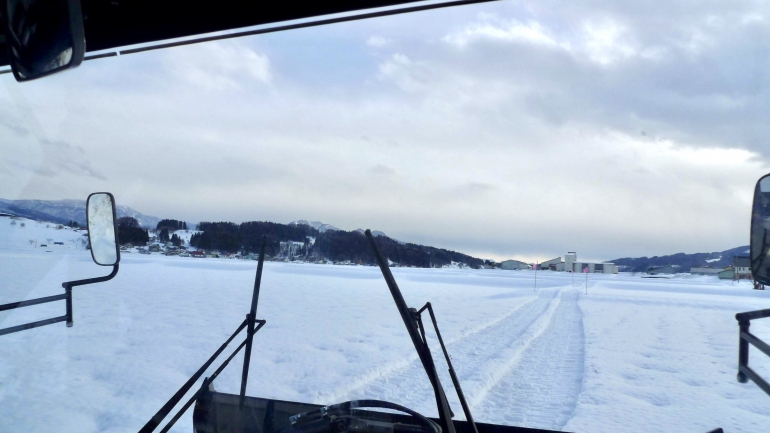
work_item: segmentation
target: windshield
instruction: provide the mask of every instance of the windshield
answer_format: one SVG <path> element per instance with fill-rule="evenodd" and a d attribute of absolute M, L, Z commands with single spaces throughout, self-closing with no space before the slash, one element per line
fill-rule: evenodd
<path fill-rule="evenodd" d="M 0 78 L 0 304 L 62 294 L 62 282 L 107 275 L 111 269 L 93 264 L 86 226 L 86 197 L 105 190 L 115 195 L 121 270 L 110 282 L 73 288 L 74 327 L 60 323 L 0 337 L 0 431 L 136 432 L 231 334 L 249 311 L 262 233 L 269 239 L 257 317 L 268 322 L 255 336 L 246 395 L 323 405 L 365 397 L 390 401 L 435 418 L 437 411 L 432 388 L 360 229 L 372 229 L 411 308 L 431 302 L 470 409 L 478 422 L 576 432 L 707 431 L 720 426 L 731 432 L 762 430 L 770 420 L 770 399 L 757 385 L 737 383 L 738 312 L 770 308 L 770 298 L 755 287 L 739 257 L 747 255 L 753 183 L 769 170 L 768 87 L 770 16 L 763 2 L 690 3 L 675 0 L 656 5 L 504 1 L 365 20 L 86 61 L 77 69 L 19 85 L 9 73 Z M 64 314 L 60 302 L 0 313 L 0 329 Z M 434 332 L 428 327 L 428 340 L 456 419 L 465 419 Z M 240 357 L 215 380 L 218 392 L 239 393 Z M 752 348 L 751 367 L 770 378 L 770 360 Z M 755 336 L 770 338 L 770 324 L 758 320 L 750 327 Z M 190 410 L 171 431 L 191 431 L 193 422 Z"/>

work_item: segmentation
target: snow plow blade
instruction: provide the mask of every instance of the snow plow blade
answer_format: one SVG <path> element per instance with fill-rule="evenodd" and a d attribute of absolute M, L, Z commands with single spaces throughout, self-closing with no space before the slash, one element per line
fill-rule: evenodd
<path fill-rule="evenodd" d="M 288 417 L 321 408 L 321 405 L 255 397 L 245 397 L 243 409 L 239 409 L 240 395 L 217 392 L 211 384 L 200 394 L 195 404 L 193 416 L 194 433 L 238 433 L 242 432 L 257 433 L 277 433 L 292 427 Z M 556 431 L 475 422 L 479 433 L 555 433 Z M 415 422 L 408 416 L 383 412 L 378 412 L 355 409 L 354 412 L 365 413 L 367 418 L 385 422 L 400 422 L 407 425 Z M 472 426 L 465 421 L 453 420 L 457 433 L 473 433 Z M 437 422 L 438 418 L 430 418 Z"/>

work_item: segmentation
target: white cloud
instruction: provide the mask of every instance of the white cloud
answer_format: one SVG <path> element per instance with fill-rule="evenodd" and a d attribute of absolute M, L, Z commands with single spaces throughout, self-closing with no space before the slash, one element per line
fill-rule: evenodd
<path fill-rule="evenodd" d="M 211 42 L 199 45 L 173 48 L 166 52 L 168 67 L 177 77 L 205 88 L 216 90 L 238 89 L 253 83 L 268 84 L 272 81 L 272 74 L 270 62 L 266 55 L 256 53 L 250 48 L 237 41 Z"/>
<path fill-rule="evenodd" d="M 379 79 L 393 82 L 403 90 L 409 92 L 417 92 L 425 88 L 427 84 L 427 74 L 423 65 L 413 62 L 404 54 L 396 53 L 379 65 Z"/>
<path fill-rule="evenodd" d="M 475 41 L 484 40 L 492 40 L 517 43 L 525 43 L 554 48 L 569 49 L 569 44 L 558 42 L 543 25 L 534 20 L 524 23 L 514 20 L 503 22 L 488 15 L 482 15 L 485 21 L 470 24 L 463 29 L 444 36 L 442 40 L 459 48 L 464 48 Z"/>
<path fill-rule="evenodd" d="M 602 22 L 588 22 L 584 24 L 583 33 L 584 37 L 583 50 L 586 52 L 589 59 L 604 66 L 608 66 L 620 61 L 630 58 L 637 54 L 637 50 L 627 41 L 627 30 L 619 24 L 610 20 L 605 20 Z"/>
<path fill-rule="evenodd" d="M 390 44 L 391 41 L 389 39 L 379 36 L 372 36 L 367 39 L 366 44 L 373 47 L 380 48 L 384 47 Z"/>

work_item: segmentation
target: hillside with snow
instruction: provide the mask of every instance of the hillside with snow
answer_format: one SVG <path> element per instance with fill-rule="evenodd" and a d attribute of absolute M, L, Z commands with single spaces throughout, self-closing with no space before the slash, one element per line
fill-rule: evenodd
<path fill-rule="evenodd" d="M 81 225 L 86 225 L 86 200 L 12 200 L 0 199 L 0 213 L 5 213 L 36 220 L 53 222 L 66 225 L 69 221 L 74 221 Z M 116 205 L 117 217 L 134 217 L 143 228 L 155 228 L 160 218 L 143 214 L 130 207 L 122 205 Z"/>
<path fill-rule="evenodd" d="M 76 229 L 52 222 L 41 222 L 25 218 L 0 216 L 0 245 L 4 250 L 21 251 L 52 252 L 62 252 L 85 251 L 88 243 L 87 230 L 81 228 Z"/>
<path fill-rule="evenodd" d="M 732 265 L 734 256 L 739 255 L 749 255 L 749 245 L 726 250 L 721 252 L 701 253 L 695 253 L 691 254 L 681 253 L 660 256 L 633 258 L 621 258 L 610 261 L 616 264 L 622 272 L 643 272 L 652 267 L 666 266 L 671 265 L 685 273 L 690 272 L 690 268 L 708 266 L 715 268 L 724 268 Z"/>

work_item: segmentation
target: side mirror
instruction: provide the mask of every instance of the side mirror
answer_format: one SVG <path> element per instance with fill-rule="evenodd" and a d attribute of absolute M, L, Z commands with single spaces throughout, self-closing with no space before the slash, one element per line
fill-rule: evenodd
<path fill-rule="evenodd" d="M 78 66 L 83 61 L 85 50 L 85 35 L 80 0 L 5 0 L 5 7 L 2 15 L 9 60 L 15 77 L 17 81 L 26 81 L 35 79 Z"/>
<path fill-rule="evenodd" d="M 770 173 L 759 179 L 755 187 L 751 225 L 750 249 L 751 267 L 753 278 L 760 283 L 766 285 L 770 285 Z"/>
<path fill-rule="evenodd" d="M 88 234 L 92 257 L 95 263 L 104 266 L 114 266 L 119 262 L 120 258 L 118 243 L 116 220 L 116 211 L 114 199 L 111 193 L 101 192 L 89 195 L 87 202 L 87 212 Z"/>

